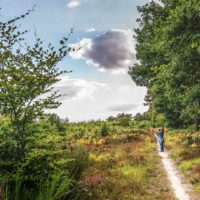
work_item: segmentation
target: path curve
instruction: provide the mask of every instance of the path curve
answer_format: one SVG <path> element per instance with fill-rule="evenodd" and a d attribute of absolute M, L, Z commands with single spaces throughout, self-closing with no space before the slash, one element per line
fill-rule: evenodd
<path fill-rule="evenodd" d="M 166 151 L 164 152 L 159 152 L 160 158 L 161 156 L 162 163 L 167 173 L 168 178 L 171 184 L 171 186 L 177 199 L 182 200 L 193 200 L 190 197 L 189 192 L 190 194 L 188 186 L 183 182 L 181 177 L 180 174 L 176 168 L 174 163 L 171 159 Z"/>
<path fill-rule="evenodd" d="M 171 187 L 174 192 L 175 195 L 178 200 L 200 200 L 200 196 L 194 193 L 192 185 L 188 182 L 187 181 L 183 181 L 184 179 L 184 178 L 179 171 L 174 163 L 174 162 L 170 157 L 167 151 L 163 152 L 159 152 L 159 154 L 161 158 L 163 166 L 165 169 L 169 180 L 171 184 Z M 158 151 L 159 149 L 159 143 L 158 145 Z"/>

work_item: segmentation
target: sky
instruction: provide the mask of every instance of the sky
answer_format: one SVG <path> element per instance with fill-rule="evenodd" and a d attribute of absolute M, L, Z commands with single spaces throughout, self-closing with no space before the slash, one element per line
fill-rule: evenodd
<path fill-rule="evenodd" d="M 110 116 L 115 116 L 119 113 L 130 113 L 134 115 L 138 112 L 145 112 L 148 108 L 143 105 L 146 92 L 146 87 L 137 87 L 128 74 L 129 67 L 134 65 L 137 61 L 135 55 L 135 47 L 136 43 L 133 38 L 133 29 L 137 27 L 136 18 L 138 17 L 137 6 L 146 4 L 147 0 L 16 0 L 0 0 L 1 14 L 1 20 L 7 20 L 22 14 L 35 5 L 35 11 L 21 21 L 21 27 L 30 31 L 25 38 L 30 44 L 34 42 L 33 32 L 36 28 L 38 34 L 46 43 L 50 42 L 57 47 L 61 38 L 68 35 L 72 27 L 74 31 L 67 44 L 80 50 L 71 53 L 57 66 L 62 70 L 72 70 L 72 73 L 65 74 L 58 83 L 55 84 L 55 88 L 59 90 L 62 96 L 58 99 L 63 103 L 59 108 L 53 111 L 63 118 L 68 117 L 70 121 L 82 121 L 94 119 L 105 119 Z"/>

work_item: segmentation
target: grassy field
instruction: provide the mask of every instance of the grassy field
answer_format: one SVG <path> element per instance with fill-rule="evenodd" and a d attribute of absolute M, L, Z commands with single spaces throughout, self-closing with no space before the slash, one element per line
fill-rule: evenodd
<path fill-rule="evenodd" d="M 165 172 L 162 168 L 157 152 L 156 141 L 155 137 L 146 132 L 140 131 L 141 132 L 133 133 L 115 134 L 104 138 L 104 144 L 92 145 L 86 145 L 89 153 L 89 166 L 82 176 L 82 185 L 84 185 L 87 196 L 86 199 L 105 200 L 107 199 L 112 200 L 150 200 L 175 200 L 169 187 Z"/>
<path fill-rule="evenodd" d="M 113 121 L 96 121 L 76 123 L 64 123 L 61 121 L 53 121 L 52 118 L 37 123 L 35 137 L 30 137 L 31 141 L 27 147 L 27 156 L 25 162 L 20 163 L 17 169 L 5 173 L 5 169 L 12 169 L 10 166 L 14 166 L 15 162 L 11 158 L 15 157 L 14 145 L 10 137 L 4 137 L 4 132 L 9 133 L 8 119 L 1 120 L 0 135 L 4 140 L 0 145 L 1 158 L 5 158 L 1 165 L 1 183 L 2 195 L 7 200 L 42 200 L 62 200 L 66 199 L 73 200 L 176 200 L 174 196 L 167 178 L 167 174 L 163 168 L 157 149 L 157 140 L 152 130 L 145 127 L 144 124 L 128 120 L 123 118 Z M 171 152 L 172 157 L 176 160 L 179 167 L 186 175 L 186 177 L 194 184 L 196 191 L 200 191 L 200 182 L 199 133 L 183 132 L 174 131 L 172 132 L 166 132 L 166 143 L 167 147 Z"/>

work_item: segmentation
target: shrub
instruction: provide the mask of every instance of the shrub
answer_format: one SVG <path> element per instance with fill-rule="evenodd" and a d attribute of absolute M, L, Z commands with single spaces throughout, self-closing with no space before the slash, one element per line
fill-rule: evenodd
<path fill-rule="evenodd" d="M 103 125 L 101 127 L 100 131 L 100 135 L 103 137 L 108 135 L 109 133 L 109 129 L 107 125 L 107 123 L 103 123 Z"/>

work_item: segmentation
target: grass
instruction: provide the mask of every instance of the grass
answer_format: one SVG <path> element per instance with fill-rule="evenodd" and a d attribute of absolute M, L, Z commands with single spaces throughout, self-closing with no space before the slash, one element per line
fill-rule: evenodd
<path fill-rule="evenodd" d="M 187 160 L 181 162 L 180 165 L 179 164 L 181 170 L 184 171 L 189 171 L 193 170 L 194 166 L 196 166 L 200 165 L 200 156 L 199 158 Z"/>
<path fill-rule="evenodd" d="M 167 132 L 166 135 L 166 144 L 168 149 L 170 149 L 171 155 L 172 157 L 176 162 L 179 168 L 184 174 L 185 176 L 188 180 L 194 187 L 196 191 L 196 192 L 200 194 L 200 133 L 198 132 L 194 132 L 182 130 L 174 130 L 176 131 Z"/>
<path fill-rule="evenodd" d="M 109 142 L 95 147 L 89 149 L 89 166 L 82 178 L 82 182 L 88 195 L 86 199 L 89 200 L 107 200 L 105 199 L 114 200 L 152 200 L 175 200 L 169 187 L 165 172 L 162 168 L 157 152 L 155 138 L 146 133 L 137 134 L 137 138 L 123 135 L 123 138 L 119 135 L 112 138 L 107 138 Z"/>

